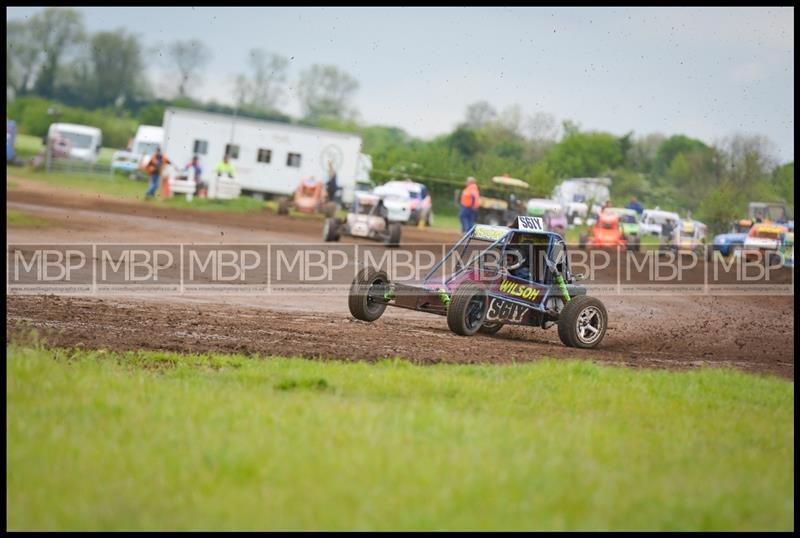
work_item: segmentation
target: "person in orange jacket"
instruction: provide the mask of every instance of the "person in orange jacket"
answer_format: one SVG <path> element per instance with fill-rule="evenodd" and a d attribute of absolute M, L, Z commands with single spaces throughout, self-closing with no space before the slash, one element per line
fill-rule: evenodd
<path fill-rule="evenodd" d="M 478 209 L 480 202 L 480 198 L 478 186 L 475 178 L 471 176 L 467 178 L 466 185 L 461 194 L 460 204 L 461 206 L 460 218 L 462 229 L 462 233 L 466 233 L 476 224 Z"/>
<path fill-rule="evenodd" d="M 153 198 L 159 186 L 163 167 L 170 164 L 170 160 L 161 152 L 161 148 L 157 146 L 155 153 L 150 158 L 148 162 L 145 166 L 145 171 L 150 175 L 151 179 L 150 186 L 145 195 L 146 198 Z"/>

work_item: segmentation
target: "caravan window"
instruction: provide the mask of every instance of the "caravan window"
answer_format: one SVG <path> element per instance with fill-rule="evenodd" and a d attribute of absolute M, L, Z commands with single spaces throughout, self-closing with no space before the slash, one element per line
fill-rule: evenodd
<path fill-rule="evenodd" d="M 66 131 L 59 131 L 58 133 L 61 138 L 66 139 L 71 143 L 74 148 L 83 149 L 87 149 L 91 147 L 92 143 L 92 137 L 88 135 L 84 134 Z"/>
<path fill-rule="evenodd" d="M 257 158 L 257 162 L 264 163 L 271 163 L 271 150 L 262 148 L 258 150 Z"/>
<path fill-rule="evenodd" d="M 193 146 L 193 153 L 195 154 L 206 155 L 208 150 L 208 143 L 206 140 L 202 140 L 196 139 Z"/>
<path fill-rule="evenodd" d="M 297 153 L 289 153 L 287 159 L 287 166 L 292 167 L 300 167 L 301 159 L 301 155 Z"/>
<path fill-rule="evenodd" d="M 227 144 L 225 148 L 225 154 L 226 154 L 232 159 L 238 159 L 239 155 L 239 145 Z"/>

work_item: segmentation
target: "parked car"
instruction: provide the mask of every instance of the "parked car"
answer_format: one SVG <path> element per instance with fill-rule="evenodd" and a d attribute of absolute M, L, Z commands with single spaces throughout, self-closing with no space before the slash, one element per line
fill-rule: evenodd
<path fill-rule="evenodd" d="M 156 148 L 163 145 L 164 137 L 164 129 L 159 126 L 140 125 L 128 149 L 123 151 L 116 151 L 112 156 L 111 168 L 115 171 L 119 171 L 135 175 L 138 170 L 144 165 L 149 156 L 154 153 Z"/>
<path fill-rule="evenodd" d="M 677 213 L 656 209 L 645 209 L 642 214 L 639 223 L 640 235 L 653 235 L 667 240 L 669 235 L 663 226 L 669 222 L 674 230 L 681 219 Z"/>

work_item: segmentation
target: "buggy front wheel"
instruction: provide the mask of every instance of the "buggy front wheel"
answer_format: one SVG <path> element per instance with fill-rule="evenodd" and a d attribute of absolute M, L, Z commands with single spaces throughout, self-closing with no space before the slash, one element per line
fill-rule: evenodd
<path fill-rule="evenodd" d="M 569 347 L 575 347 L 587 349 L 596 347 L 602 340 L 607 328 L 607 312 L 602 302 L 592 296 L 581 295 L 573 298 L 565 305 L 559 316 L 558 325 L 558 333 L 563 344 Z"/>
<path fill-rule="evenodd" d="M 389 289 L 390 282 L 387 273 L 370 267 L 364 267 L 357 275 L 353 281 L 349 292 L 348 303 L 349 309 L 354 318 L 369 322 L 377 320 L 383 313 L 387 305 L 386 293 Z"/>

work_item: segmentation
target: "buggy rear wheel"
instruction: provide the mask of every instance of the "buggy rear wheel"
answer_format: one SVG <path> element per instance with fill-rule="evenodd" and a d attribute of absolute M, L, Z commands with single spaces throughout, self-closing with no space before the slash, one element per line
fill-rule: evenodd
<path fill-rule="evenodd" d="M 482 286 L 474 282 L 468 282 L 459 286 L 453 294 L 447 313 L 448 326 L 454 333 L 465 336 L 470 336 L 474 334 L 481 328 L 487 312 L 488 300 L 486 289 Z"/>
<path fill-rule="evenodd" d="M 492 323 L 486 323 L 482 324 L 478 331 L 483 334 L 490 335 L 494 335 L 502 328 L 504 324 L 497 322 Z"/>
<path fill-rule="evenodd" d="M 323 234 L 323 241 L 328 242 L 333 242 L 338 241 L 340 237 L 339 232 L 339 223 L 338 219 L 334 218 L 328 218 L 324 221 L 322 236 Z"/>
<path fill-rule="evenodd" d="M 393 247 L 399 246 L 402 230 L 402 225 L 399 223 L 390 223 L 388 227 L 388 234 L 384 240 L 384 244 L 388 246 Z"/>
<path fill-rule="evenodd" d="M 328 202 L 322 205 L 322 211 L 326 217 L 331 218 L 335 216 L 337 209 L 337 204 L 334 202 Z"/>
<path fill-rule="evenodd" d="M 289 215 L 289 208 L 291 203 L 290 199 L 284 197 L 279 199 L 278 204 L 278 208 L 277 213 L 280 215 Z"/>
<path fill-rule="evenodd" d="M 588 349 L 596 347 L 602 340 L 607 328 L 607 312 L 602 302 L 592 296 L 581 295 L 573 298 L 565 305 L 559 316 L 558 325 L 558 332 L 562 343 L 568 347 L 575 347 Z"/>
<path fill-rule="evenodd" d="M 388 291 L 390 282 L 388 276 L 385 272 L 369 267 L 364 267 L 357 275 L 353 281 L 349 292 L 348 303 L 349 309 L 354 318 L 369 322 L 377 320 L 384 313 L 387 303 L 384 294 Z"/>

